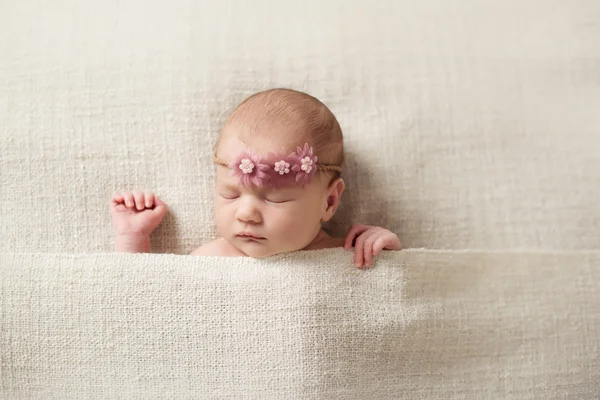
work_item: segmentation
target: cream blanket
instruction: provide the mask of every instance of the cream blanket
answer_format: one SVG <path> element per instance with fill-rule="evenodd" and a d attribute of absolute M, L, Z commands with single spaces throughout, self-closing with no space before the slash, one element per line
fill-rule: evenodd
<path fill-rule="evenodd" d="M 303 0 L 37 1 L 1 0 L 0 17 L 0 399 L 148 398 L 373 399 L 600 399 L 600 151 L 600 0 Z M 347 189 L 331 229 L 341 237 L 352 223 L 380 224 L 397 233 L 406 248 L 448 249 L 440 252 L 414 250 L 384 254 L 373 271 L 356 271 L 343 250 L 293 254 L 269 260 L 202 258 L 182 256 L 215 237 L 212 154 L 219 128 L 237 103 L 256 91 L 283 86 L 309 92 L 325 102 L 338 117 L 345 135 Z M 176 254 L 113 255 L 114 235 L 107 206 L 113 191 L 152 190 L 169 204 L 169 212 L 152 237 L 153 252 Z"/>
<path fill-rule="evenodd" d="M 117 398 L 131 399 L 246 398 L 277 399 L 451 399 L 455 398 L 500 399 L 597 399 L 600 392 L 600 252 L 494 252 L 413 250 L 383 253 L 374 269 L 360 272 L 351 265 L 351 253 L 339 249 L 294 253 L 265 260 L 149 254 L 2 254 L 0 295 L 1 397 L 34 399 Z"/>

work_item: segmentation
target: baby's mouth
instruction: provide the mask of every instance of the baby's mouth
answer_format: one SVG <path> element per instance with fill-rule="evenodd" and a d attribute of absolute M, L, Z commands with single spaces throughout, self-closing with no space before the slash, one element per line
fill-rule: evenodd
<path fill-rule="evenodd" d="M 250 233 L 244 232 L 236 235 L 236 236 L 245 239 L 260 240 L 264 240 L 267 238 Z"/>

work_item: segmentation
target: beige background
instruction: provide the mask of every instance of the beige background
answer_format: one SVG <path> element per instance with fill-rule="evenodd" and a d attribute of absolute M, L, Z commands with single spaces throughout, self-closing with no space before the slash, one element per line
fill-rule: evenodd
<path fill-rule="evenodd" d="M 553 0 L 271 1 L 6 1 L 0 7 L 0 397 L 36 399 L 111 398 L 232 398 L 391 399 L 597 399 L 600 388 L 600 262 L 600 3 L 596 0 Z M 351 266 L 351 253 L 342 249 L 286 254 L 265 260 L 111 253 L 113 240 L 107 202 L 115 190 L 152 189 L 168 203 L 170 212 L 153 237 L 154 251 L 184 254 L 214 236 L 211 187 L 214 174 L 210 156 L 220 125 L 236 104 L 255 91 L 280 86 L 307 91 L 327 103 L 343 125 L 348 153 L 345 175 L 349 187 L 333 228 L 342 235 L 351 222 L 381 224 L 398 233 L 405 246 L 433 249 L 382 253 L 375 269 L 360 272 Z"/>
<path fill-rule="evenodd" d="M 170 212 L 152 239 L 155 252 L 186 253 L 214 236 L 211 189 L 213 173 L 210 157 L 217 132 L 226 115 L 246 96 L 263 89 L 282 86 L 306 91 L 322 99 L 336 114 L 344 130 L 349 159 L 346 170 L 348 190 L 333 229 L 340 236 L 352 222 L 383 225 L 398 233 L 405 246 L 441 249 L 478 248 L 600 249 L 600 3 L 594 0 L 416 1 L 308 1 L 304 2 L 234 1 L 15 1 L 2 1 L 0 18 L 0 251 L 93 252 L 112 251 L 112 233 L 107 202 L 114 191 L 138 189 L 154 191 L 168 203 Z"/>

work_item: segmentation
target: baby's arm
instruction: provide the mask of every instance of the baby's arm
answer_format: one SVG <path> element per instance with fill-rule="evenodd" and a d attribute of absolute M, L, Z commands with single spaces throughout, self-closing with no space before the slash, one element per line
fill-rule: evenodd
<path fill-rule="evenodd" d="M 116 193 L 112 196 L 110 208 L 115 234 L 115 252 L 130 252 L 134 253 L 151 251 L 150 240 L 150 235 L 155 228 L 159 225 L 167 211 L 167 207 L 165 203 L 151 192 L 134 191 L 130 192 Z"/>
<path fill-rule="evenodd" d="M 141 253 L 151 253 L 150 236 L 143 235 L 127 234 L 115 234 L 115 251 L 118 252 Z"/>

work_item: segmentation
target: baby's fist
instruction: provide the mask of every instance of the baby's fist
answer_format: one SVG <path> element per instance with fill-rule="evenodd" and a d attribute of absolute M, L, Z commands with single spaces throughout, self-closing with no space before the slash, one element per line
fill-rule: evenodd
<path fill-rule="evenodd" d="M 352 225 L 345 238 L 344 248 L 348 249 L 352 247 L 354 243 L 355 251 L 354 262 L 356 267 L 360 268 L 364 265 L 368 267 L 373 265 L 373 257 L 378 255 L 382 249 L 395 250 L 401 250 L 402 246 L 397 235 L 381 227 L 364 225 Z M 356 242 L 354 242 L 356 237 Z"/>
<path fill-rule="evenodd" d="M 166 204 L 151 192 L 133 191 L 113 194 L 110 205 L 113 225 L 117 234 L 150 235 L 155 228 L 159 225 L 167 211 Z"/>

